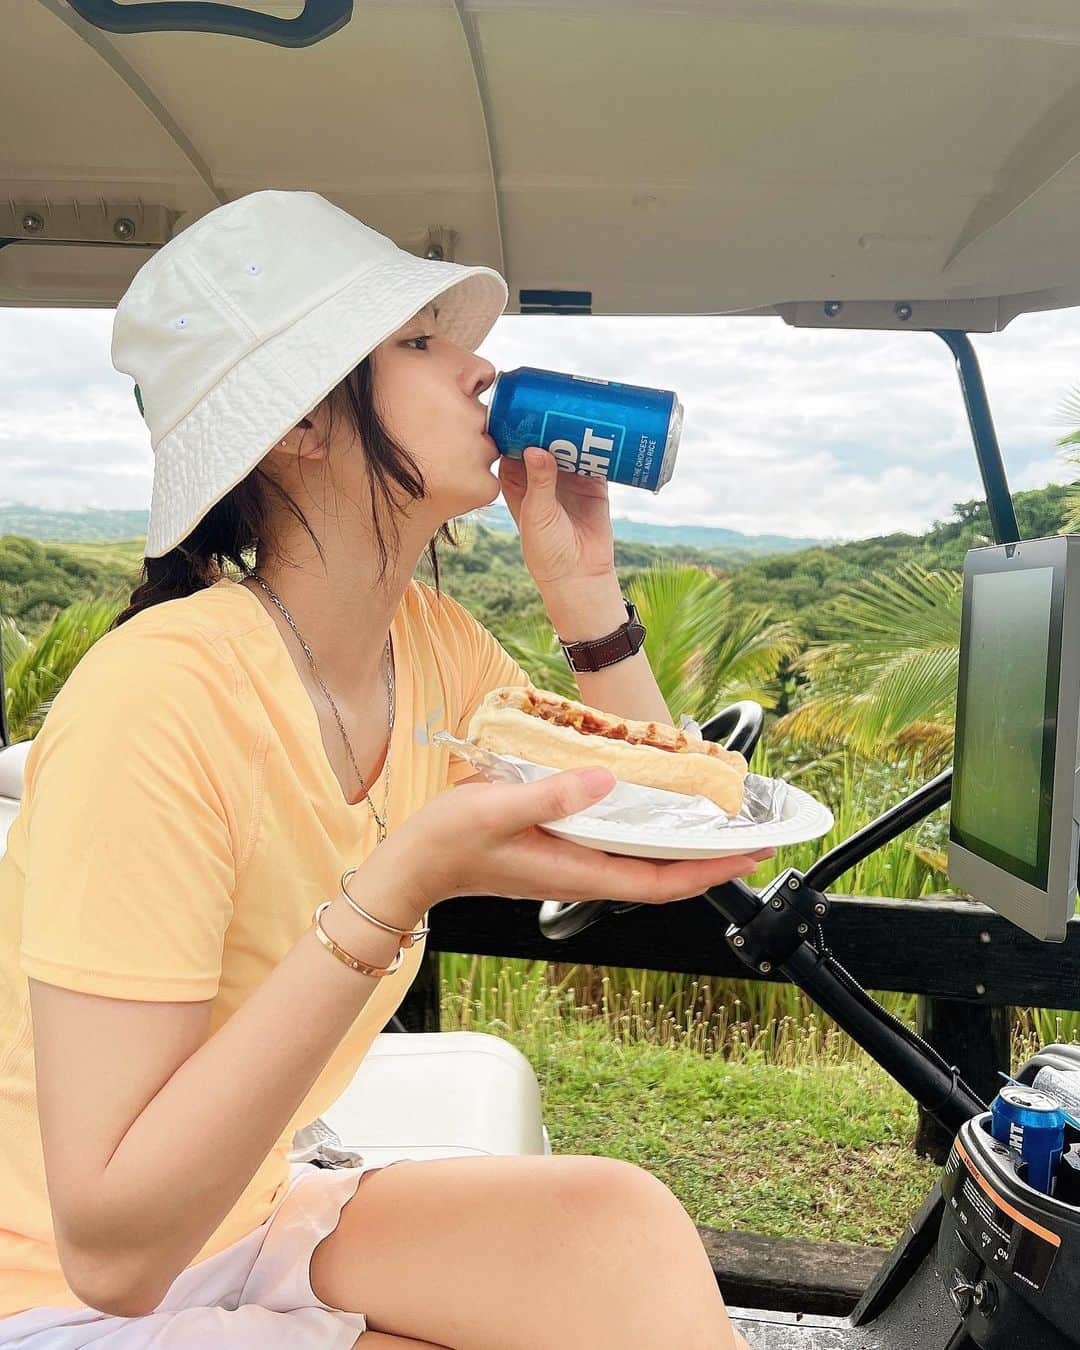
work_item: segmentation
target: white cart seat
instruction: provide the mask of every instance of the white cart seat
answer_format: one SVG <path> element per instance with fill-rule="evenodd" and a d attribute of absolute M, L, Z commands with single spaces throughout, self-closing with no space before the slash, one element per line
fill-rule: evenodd
<path fill-rule="evenodd" d="M 25 762 L 33 741 L 25 740 L 0 749 L 0 856 L 5 851 L 7 834 L 19 811 L 22 792 Z"/>
<path fill-rule="evenodd" d="M 425 1159 L 447 1157 L 540 1154 L 551 1152 L 542 1118 L 539 1085 L 529 1061 L 512 1045 L 495 1036 L 477 1032 L 380 1033 L 343 1094 L 321 1118 L 348 1148 L 360 1150 L 369 1164 L 377 1165 L 401 1158 Z"/>

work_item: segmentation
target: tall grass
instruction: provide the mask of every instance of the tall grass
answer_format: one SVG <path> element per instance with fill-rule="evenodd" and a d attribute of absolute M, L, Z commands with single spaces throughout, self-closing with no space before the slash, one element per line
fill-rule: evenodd
<path fill-rule="evenodd" d="M 1017 1043 L 1017 1058 L 1025 1058 L 1041 1046 L 1055 1042 L 1080 1042 L 1080 1012 L 1065 1010 L 1018 1008 L 1015 1012 L 1014 1030 Z"/>
<path fill-rule="evenodd" d="M 534 961 L 442 954 L 441 960 L 443 1029 L 478 1030 L 504 1036 L 520 1046 L 535 1065 L 550 1059 L 569 1040 L 585 1040 L 597 1034 L 618 1045 L 652 1044 L 743 1062 L 758 1062 L 790 1067 L 812 1063 L 841 1063 L 863 1057 L 858 1047 L 824 1016 L 805 1006 L 796 1017 L 779 1012 L 775 1017 L 762 1016 L 744 1005 L 735 990 L 742 982 L 667 975 L 674 991 L 665 999 L 656 988 L 655 971 L 599 970 L 599 997 L 582 1001 L 575 987 L 584 968 L 573 967 L 559 980 L 550 964 Z"/>

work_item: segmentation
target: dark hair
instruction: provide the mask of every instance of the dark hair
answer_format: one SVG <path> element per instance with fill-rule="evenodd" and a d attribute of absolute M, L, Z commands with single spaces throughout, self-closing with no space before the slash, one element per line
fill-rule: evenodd
<path fill-rule="evenodd" d="M 208 511 L 183 541 L 158 558 L 144 557 L 142 575 L 126 607 L 109 626 L 113 630 L 145 608 L 207 588 L 222 576 L 224 563 L 230 563 L 247 576 L 255 567 L 245 559 L 265 537 L 269 514 L 270 493 L 277 493 L 308 533 L 323 559 L 323 548 L 295 500 L 258 465 Z M 336 413 L 344 414 L 355 430 L 367 459 L 374 531 L 379 557 L 379 584 L 400 553 L 400 530 L 393 513 L 409 501 L 422 498 L 427 490 L 423 474 L 413 457 L 389 435 L 376 410 L 373 391 L 372 358 L 367 356 L 326 396 L 330 438 Z M 429 543 L 427 553 L 437 593 L 439 589 L 438 539 L 457 547 L 458 541 L 449 522 L 443 524 Z"/>

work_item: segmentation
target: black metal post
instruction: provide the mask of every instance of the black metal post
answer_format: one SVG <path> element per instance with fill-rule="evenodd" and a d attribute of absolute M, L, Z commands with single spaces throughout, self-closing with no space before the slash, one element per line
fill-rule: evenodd
<path fill-rule="evenodd" d="M 1020 535 L 979 362 L 968 333 L 958 330 L 934 330 L 950 348 L 956 360 L 957 370 L 982 479 L 995 542 L 1008 543 L 1019 541 Z"/>
<path fill-rule="evenodd" d="M 440 952 L 429 947 L 423 955 L 415 978 L 394 1016 L 382 1030 L 389 1032 L 438 1032 L 441 1028 Z"/>
<path fill-rule="evenodd" d="M 950 1063 L 959 1067 L 965 1079 L 986 1102 L 992 1100 L 1002 1083 L 998 1070 L 1009 1071 L 1011 1048 L 1011 1008 L 969 1001 L 921 997 L 917 999 L 917 1033 Z M 920 1105 L 914 1148 L 942 1166 L 947 1160 L 954 1134 Z"/>
<path fill-rule="evenodd" d="M 1011 1043 L 1011 1008 L 989 1007 L 977 1002 L 921 997 L 917 998 L 917 1028 L 920 1035 L 950 1063 L 958 1065 L 975 1090 L 989 1100 L 995 1095 L 999 1083 L 998 1070 L 1009 1071 Z M 1017 542 L 1020 534 L 980 365 L 968 333 L 957 330 L 935 330 L 953 353 L 984 488 L 995 543 Z M 943 1164 L 951 1146 L 952 1133 L 920 1105 L 915 1148 Z"/>

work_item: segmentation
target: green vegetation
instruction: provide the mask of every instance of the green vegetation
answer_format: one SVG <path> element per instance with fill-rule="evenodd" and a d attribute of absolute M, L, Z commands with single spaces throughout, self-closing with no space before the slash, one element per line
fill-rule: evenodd
<path fill-rule="evenodd" d="M 899 533 L 830 546 L 782 553 L 741 563 L 724 551 L 616 540 L 616 566 L 624 581 L 659 563 L 685 563 L 731 579 L 731 602 L 738 606 L 767 606 L 775 620 L 795 620 L 807 641 L 822 637 L 817 624 L 822 602 L 840 595 L 842 588 L 876 573 L 894 575 L 903 563 L 916 562 L 929 570 L 961 568 L 965 550 L 990 542 L 990 526 L 984 502 L 976 500 L 955 504 L 951 517 L 920 536 Z M 106 597 L 112 590 L 133 585 L 140 567 L 142 538 L 43 542 L 17 533 L 0 535 L 0 613 L 26 621 L 31 626 L 46 622 L 50 605 L 57 609 L 73 600 Z M 523 566 L 517 538 L 465 520 L 459 527 L 464 542 L 460 551 L 444 550 L 443 573 L 445 588 L 497 632 L 501 617 L 516 615 L 522 608 L 543 615 L 534 587 Z M 1070 509 L 1080 515 L 1080 486 L 1050 486 L 1014 495 L 1022 536 L 1037 537 L 1062 531 Z"/>
<path fill-rule="evenodd" d="M 117 612 L 137 581 L 142 561 L 143 538 L 97 543 L 44 543 L 16 535 L 0 535 L 0 615 L 14 622 L 28 639 L 38 636 L 61 610 L 76 602 L 112 602 Z"/>
<path fill-rule="evenodd" d="M 0 638 L 6 689 L 6 713 L 9 739 L 13 742 L 32 738 L 40 728 L 56 694 L 87 649 L 106 632 L 117 612 L 117 605 L 105 601 L 79 600 L 67 605 L 34 640 L 26 638 L 12 618 L 0 617 Z"/>
<path fill-rule="evenodd" d="M 797 617 L 807 640 L 817 640 L 825 635 L 818 626 L 823 604 L 840 596 L 843 588 L 872 575 L 893 576 L 904 563 L 917 563 L 927 570 L 962 569 L 965 552 L 993 542 L 986 502 L 974 500 L 955 504 L 950 520 L 935 523 L 928 532 L 920 536 L 898 533 L 752 561 L 733 574 L 733 598 L 736 603 L 758 603 L 765 598 L 777 618 Z M 1035 538 L 1062 533 L 1071 489 L 1058 484 L 1012 495 L 1022 538 Z"/>
<path fill-rule="evenodd" d="M 806 684 L 796 706 L 772 727 L 772 743 L 812 744 L 821 750 L 843 748 L 863 758 L 916 762 L 926 778 L 938 772 L 951 762 L 958 672 L 963 573 L 949 570 L 929 571 L 917 562 L 906 562 L 894 576 L 878 574 L 852 584 L 825 606 L 816 623 L 823 639 L 809 645 L 793 671 Z"/>

